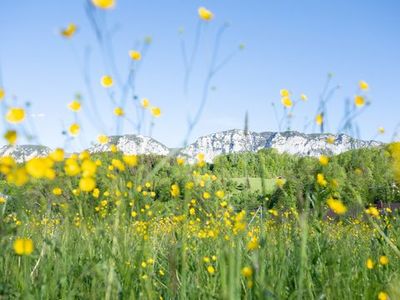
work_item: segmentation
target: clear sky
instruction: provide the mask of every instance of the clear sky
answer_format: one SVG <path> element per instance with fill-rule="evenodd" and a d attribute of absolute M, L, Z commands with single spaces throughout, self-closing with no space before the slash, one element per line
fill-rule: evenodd
<path fill-rule="evenodd" d="M 400 118 L 400 1 L 396 0 L 278 0 L 221 0 L 217 1 L 173 0 L 119 0 L 115 9 L 104 14 L 108 28 L 116 29 L 113 41 L 116 64 L 124 77 L 127 73 L 129 61 L 128 51 L 146 36 L 151 36 L 153 41 L 137 75 L 136 90 L 139 97 L 146 97 L 162 109 L 162 116 L 156 120 L 152 135 L 167 146 L 180 147 L 187 128 L 188 111 L 193 114 L 200 102 L 201 90 L 210 62 L 216 32 L 226 21 L 231 25 L 221 40 L 219 58 L 223 59 L 243 43 L 246 48 L 236 55 L 214 78 L 211 84 L 216 89 L 211 91 L 202 117 L 191 136 L 191 140 L 201 135 L 233 128 L 243 128 L 245 111 L 249 113 L 249 129 L 255 131 L 274 131 L 279 129 L 270 103 L 275 101 L 281 113 L 279 90 L 287 87 L 294 95 L 307 94 L 309 101 L 299 106 L 294 113 L 293 128 L 302 131 L 307 121 L 314 119 L 320 94 L 329 72 L 334 74 L 332 84 L 342 86 L 328 105 L 329 131 L 336 132 L 343 113 L 345 97 L 354 97 L 359 79 L 367 81 L 370 85 L 369 98 L 372 104 L 357 120 L 361 128 L 361 137 L 389 141 Z M 2 0 L 0 12 L 0 62 L 3 85 L 9 96 L 15 96 L 14 101 L 8 96 L 7 103 L 21 104 L 29 100 L 32 104 L 32 118 L 42 143 L 52 147 L 62 146 L 65 139 L 60 132 L 75 119 L 66 106 L 79 91 L 86 102 L 88 98 L 81 71 L 85 48 L 90 45 L 93 54 L 89 64 L 92 83 L 99 114 L 106 122 L 106 128 L 96 128 L 84 120 L 82 137 L 73 146 L 78 149 L 89 144 L 101 130 L 108 134 L 115 134 L 111 103 L 106 91 L 99 85 L 99 78 L 107 72 L 85 12 L 83 0 Z M 183 92 L 184 71 L 178 29 L 184 27 L 187 46 L 192 47 L 198 21 L 197 8 L 203 5 L 214 12 L 215 19 L 203 27 L 187 96 Z M 60 37 L 59 30 L 70 22 L 76 23 L 80 29 L 71 41 Z M 380 125 L 387 130 L 383 136 L 375 136 Z M 134 133 L 134 129 L 127 123 L 124 127 L 124 133 Z M 127 109 L 128 117 L 135 120 L 136 112 Z M 87 119 L 82 111 L 80 120 Z M 4 123 L 0 129 L 4 133 Z"/>

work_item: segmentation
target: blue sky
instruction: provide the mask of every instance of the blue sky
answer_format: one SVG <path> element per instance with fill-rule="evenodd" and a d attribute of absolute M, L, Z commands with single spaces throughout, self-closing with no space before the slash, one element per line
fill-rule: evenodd
<path fill-rule="evenodd" d="M 236 55 L 214 78 L 211 84 L 216 90 L 211 91 L 202 117 L 191 135 L 191 139 L 212 132 L 235 128 L 243 128 L 244 116 L 248 110 L 250 129 L 256 131 L 274 131 L 279 129 L 270 102 L 275 102 L 281 112 L 279 90 L 287 87 L 294 95 L 307 94 L 309 101 L 299 106 L 294 113 L 293 128 L 302 131 L 305 123 L 315 117 L 319 97 L 329 72 L 334 74 L 332 84 L 341 86 L 328 106 L 329 131 L 336 132 L 344 110 L 344 99 L 355 95 L 359 79 L 367 81 L 371 87 L 368 93 L 371 104 L 357 120 L 361 130 L 361 137 L 389 141 L 399 119 L 400 55 L 400 2 L 396 0 L 376 1 L 318 0 L 246 0 L 195 1 L 181 0 L 149 0 L 143 1 L 119 0 L 115 9 L 104 14 L 109 28 L 116 28 L 113 43 L 116 63 L 121 74 L 127 74 L 129 59 L 127 52 L 146 36 L 151 36 L 153 41 L 137 75 L 136 92 L 140 98 L 145 97 L 162 109 L 162 117 L 156 120 L 152 135 L 169 147 L 180 146 L 187 129 L 187 113 L 194 113 L 200 102 L 200 96 L 210 61 L 216 32 L 226 21 L 231 25 L 221 40 L 220 60 L 244 43 L 245 49 Z M 71 146 L 74 151 L 86 146 L 100 133 L 115 134 L 115 125 L 111 104 L 106 91 L 99 85 L 99 78 L 107 72 L 85 12 L 83 0 L 65 1 L 2 0 L 0 15 L 0 61 L 3 85 L 9 96 L 6 103 L 15 105 L 30 101 L 32 105 L 33 121 L 41 143 L 54 147 L 63 146 L 65 138 L 60 132 L 74 120 L 73 114 L 65 108 L 77 92 L 81 92 L 85 104 L 88 98 L 80 69 L 85 47 L 90 46 L 93 52 L 89 70 L 99 113 L 106 123 L 105 128 L 95 128 L 81 112 L 83 134 Z M 203 5 L 214 12 L 216 18 L 203 28 L 187 96 L 183 92 L 184 67 L 180 47 L 178 29 L 184 27 L 187 46 L 192 47 L 198 19 L 196 9 Z M 61 38 L 57 32 L 71 22 L 79 25 L 79 31 L 70 42 Z M 376 136 L 377 129 L 381 125 L 387 130 L 383 136 Z M 134 133 L 134 129 L 126 122 L 123 133 Z M 127 109 L 128 118 L 136 119 L 136 112 Z M 4 133 L 4 123 L 0 129 Z"/>

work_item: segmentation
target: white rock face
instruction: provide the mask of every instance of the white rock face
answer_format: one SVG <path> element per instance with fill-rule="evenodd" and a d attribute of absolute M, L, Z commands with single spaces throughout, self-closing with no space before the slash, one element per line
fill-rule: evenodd
<path fill-rule="evenodd" d="M 182 154 L 188 157 L 189 162 L 195 161 L 196 155 L 200 153 L 204 153 L 206 162 L 212 162 L 216 156 L 224 154 L 246 152 L 256 152 L 261 149 L 266 149 L 271 148 L 275 149 L 280 153 L 286 153 L 303 156 L 318 156 L 322 154 L 331 155 L 339 154 L 349 150 L 378 146 L 382 144 L 375 141 L 363 141 L 352 138 L 344 134 L 335 135 L 327 134 L 303 134 L 295 131 L 285 132 L 264 132 L 260 133 L 252 132 L 247 132 L 247 134 L 242 130 L 231 130 L 201 137 L 181 151 Z M 327 142 L 327 137 L 332 137 L 336 140 L 332 145 Z"/>
<path fill-rule="evenodd" d="M 44 157 L 48 155 L 51 151 L 52 150 L 48 147 L 44 146 L 32 145 L 24 145 L 8 146 L 9 145 L 0 147 L 0 157 L 9 156 L 13 157 L 16 162 L 23 162 L 31 159 L 37 157 Z"/>
<path fill-rule="evenodd" d="M 109 137 L 109 142 L 105 144 L 97 144 L 87 150 L 92 153 L 104 152 L 109 151 L 112 144 L 116 145 L 120 151 L 121 151 L 125 154 L 131 155 L 134 154 L 149 154 L 168 155 L 170 150 L 164 145 L 152 138 L 140 135 L 126 135 L 122 136 L 113 136 Z"/>
<path fill-rule="evenodd" d="M 195 142 L 189 145 L 185 148 L 181 150 L 181 154 L 187 157 L 189 162 L 194 162 L 198 153 L 203 153 L 207 162 L 212 162 L 216 156 L 224 154 L 246 152 L 255 152 L 266 147 L 267 138 L 261 134 L 257 133 L 249 132 L 247 134 L 242 130 L 230 130 L 209 135 L 198 138 Z"/>
<path fill-rule="evenodd" d="M 150 137 L 138 135 L 111 136 L 108 143 L 103 145 L 97 144 L 87 150 L 92 153 L 107 152 L 112 144 L 116 145 L 120 151 L 126 154 L 155 154 L 164 156 L 173 152 L 186 157 L 190 163 L 195 162 L 198 154 L 203 153 L 207 162 L 212 162 L 216 156 L 225 154 L 247 152 L 257 152 L 258 150 L 272 148 L 281 153 L 286 153 L 303 156 L 318 156 L 322 154 L 330 155 L 334 155 L 355 149 L 380 146 L 382 143 L 374 141 L 366 141 L 358 140 L 344 134 L 335 135 L 327 134 L 303 134 L 295 131 L 281 132 L 264 132 L 260 133 L 252 132 L 247 132 L 236 129 L 212 134 L 198 138 L 195 142 L 178 151 L 173 151 L 164 145 Z M 6 146 L 0 147 L 0 157 L 5 156 L 11 156 L 18 162 L 26 161 L 34 157 L 42 157 L 47 155 L 51 152 L 50 148 L 44 146 L 24 145 L 18 146 Z M 333 137 L 335 140 L 333 144 L 327 143 L 327 137 Z"/>

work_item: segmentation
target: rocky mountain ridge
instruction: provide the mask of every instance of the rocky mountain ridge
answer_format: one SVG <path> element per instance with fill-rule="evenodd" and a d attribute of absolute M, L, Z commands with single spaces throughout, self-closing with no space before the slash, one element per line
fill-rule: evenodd
<path fill-rule="evenodd" d="M 224 154 L 247 152 L 256 152 L 259 150 L 272 148 L 281 153 L 286 153 L 303 156 L 336 155 L 350 150 L 362 148 L 375 147 L 382 145 L 382 142 L 372 141 L 365 141 L 353 138 L 345 134 L 306 134 L 294 131 L 280 132 L 254 132 L 235 129 L 199 137 L 196 141 L 181 149 L 169 148 L 153 138 L 140 135 L 109 136 L 109 142 L 105 144 L 96 144 L 86 150 L 92 153 L 106 152 L 109 151 L 112 144 L 116 145 L 120 151 L 126 154 L 155 154 L 164 156 L 169 154 L 185 156 L 189 162 L 195 161 L 196 157 L 199 153 L 203 153 L 207 162 L 211 162 L 216 156 Z M 52 151 L 50 148 L 44 146 L 26 145 L 20 145 L 16 146 L 4 146 L 0 147 L 0 156 L 11 156 L 19 162 L 33 158 L 45 156 Z"/>

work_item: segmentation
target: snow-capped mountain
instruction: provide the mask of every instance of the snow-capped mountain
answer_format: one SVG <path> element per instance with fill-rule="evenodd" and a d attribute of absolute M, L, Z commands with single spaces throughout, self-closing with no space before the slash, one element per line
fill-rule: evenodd
<path fill-rule="evenodd" d="M 258 150 L 271 148 L 275 149 L 280 153 L 286 153 L 303 156 L 318 156 L 322 154 L 331 155 L 339 154 L 349 150 L 379 146 L 383 144 L 375 141 L 366 141 L 355 139 L 347 135 L 343 134 L 334 135 L 330 134 L 305 134 L 294 131 L 280 132 L 263 132 L 259 133 L 235 129 L 211 134 L 199 138 L 193 143 L 182 149 L 171 149 L 167 147 L 153 138 L 140 135 L 132 135 L 110 136 L 107 144 L 95 144 L 87 150 L 92 153 L 106 152 L 110 150 L 111 145 L 116 145 L 120 151 L 126 154 L 155 154 L 163 156 L 171 154 L 185 156 L 189 162 L 194 162 L 198 154 L 203 153 L 206 161 L 211 163 L 217 155 L 245 152 L 257 152 Z M 19 162 L 33 158 L 45 156 L 50 153 L 51 149 L 45 146 L 23 145 L 18 146 L 6 146 L 0 147 L 0 156 L 12 156 Z M 328 141 L 329 137 L 331 140 L 330 144 Z"/>
<path fill-rule="evenodd" d="M 1 146 L 0 149 L 0 157 L 6 156 L 10 156 L 14 158 L 16 162 L 21 162 L 29 160 L 35 157 L 44 157 L 48 155 L 51 151 L 49 147 L 37 145 L 22 145 L 10 146 L 6 145 L 8 146 Z"/>
<path fill-rule="evenodd" d="M 140 135 L 124 135 L 122 136 L 110 136 L 108 143 L 104 144 L 96 144 L 87 150 L 92 153 L 94 153 L 110 151 L 111 145 L 116 145 L 119 150 L 126 154 L 149 154 L 168 155 L 170 151 L 169 148 L 152 138 Z"/>

